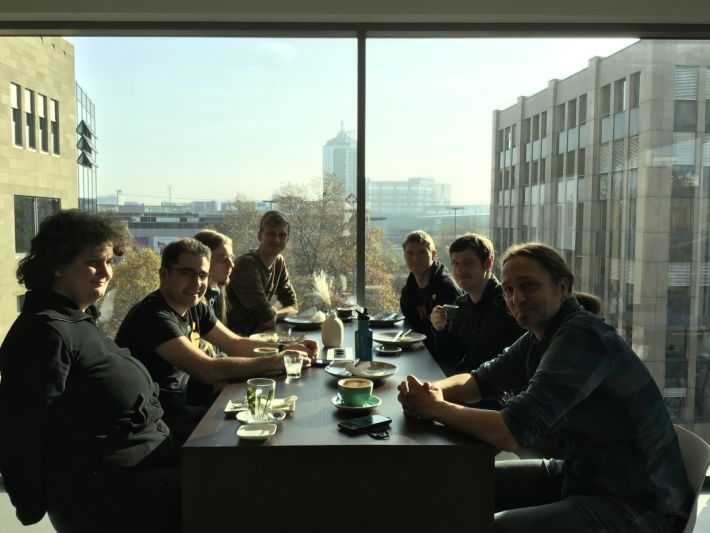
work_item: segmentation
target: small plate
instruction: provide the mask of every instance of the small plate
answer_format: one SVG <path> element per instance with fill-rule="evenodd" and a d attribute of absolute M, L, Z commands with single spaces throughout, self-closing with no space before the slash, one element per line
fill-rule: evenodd
<path fill-rule="evenodd" d="M 331 399 L 331 403 L 337 408 L 346 411 L 367 411 L 380 405 L 381 405 L 382 401 L 380 398 L 372 394 L 365 405 L 358 407 L 348 406 L 342 403 L 340 397 L 336 395 Z"/>
<path fill-rule="evenodd" d="M 275 409 L 271 411 L 269 422 L 274 423 L 279 423 L 286 417 L 286 413 L 283 411 Z M 237 413 L 236 419 L 240 422 L 244 424 L 251 424 L 256 423 L 250 419 L 250 415 L 248 411 L 241 411 Z"/>
<path fill-rule="evenodd" d="M 398 371 L 398 367 L 396 365 L 379 361 L 359 361 L 355 366 L 349 365 L 348 369 L 354 376 L 369 379 L 381 379 L 393 375 Z"/>
<path fill-rule="evenodd" d="M 373 340 L 387 346 L 392 346 L 409 347 L 419 342 L 424 341 L 427 337 L 423 334 L 415 332 L 409 332 L 406 336 L 402 336 L 395 340 L 394 337 L 400 332 L 396 331 L 392 331 L 373 334 Z"/>
<path fill-rule="evenodd" d="M 399 356 L 402 352 L 402 348 L 398 346 L 391 346 L 379 345 L 374 348 L 376 353 L 381 356 L 386 356 L 384 357 L 393 356 Z"/>
<path fill-rule="evenodd" d="M 329 374 L 333 376 L 338 378 L 351 377 L 353 374 L 344 367 L 348 364 L 353 362 L 349 360 L 340 360 L 338 361 L 332 361 L 329 365 L 325 367 L 325 371 Z"/>
<path fill-rule="evenodd" d="M 277 428 L 276 424 L 270 423 L 256 423 L 252 424 L 248 424 L 240 425 L 236 432 L 237 436 L 246 440 L 264 440 L 272 436 L 276 433 Z"/>
<path fill-rule="evenodd" d="M 295 316 L 287 317 L 283 321 L 287 323 L 298 329 L 305 329 L 303 330 L 312 329 L 319 329 L 324 321 L 317 322 L 313 322 L 310 318 L 303 318 Z"/>
<path fill-rule="evenodd" d="M 369 327 L 395 327 L 396 323 L 401 321 L 405 318 L 402 314 L 398 313 L 394 317 L 390 318 L 393 313 L 388 314 L 383 314 L 373 315 L 370 319 Z"/>

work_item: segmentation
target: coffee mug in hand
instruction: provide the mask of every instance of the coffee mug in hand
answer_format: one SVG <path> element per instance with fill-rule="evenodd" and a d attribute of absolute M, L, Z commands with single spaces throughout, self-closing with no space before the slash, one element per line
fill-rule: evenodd
<path fill-rule="evenodd" d="M 447 320 L 453 319 L 456 315 L 459 309 L 459 306 L 451 304 L 445 304 L 441 307 L 443 307 L 444 313 Z"/>
<path fill-rule="evenodd" d="M 345 405 L 352 407 L 360 407 L 364 406 L 372 395 L 373 385 L 373 381 L 359 378 L 346 378 L 338 381 L 338 393 L 341 400 Z"/>
<path fill-rule="evenodd" d="M 283 357 L 284 365 L 287 377 L 287 378 L 292 379 L 296 379 L 301 377 L 301 372 L 303 361 L 303 359 L 300 353 L 293 351 L 287 351 Z"/>
<path fill-rule="evenodd" d="M 254 421 L 265 422 L 269 421 L 271 412 L 271 404 L 273 400 L 275 392 L 275 380 L 266 378 L 255 378 L 247 380 L 247 401 L 250 418 Z"/>

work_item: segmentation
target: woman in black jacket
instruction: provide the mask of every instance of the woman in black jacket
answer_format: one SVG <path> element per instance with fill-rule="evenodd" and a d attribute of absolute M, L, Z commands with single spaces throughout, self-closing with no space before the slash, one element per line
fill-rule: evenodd
<path fill-rule="evenodd" d="M 40 521 L 47 511 L 56 530 L 61 532 L 179 531 L 180 489 L 176 453 L 157 398 L 157 388 L 144 366 L 102 332 L 97 324 L 96 301 L 103 296 L 112 275 L 113 256 L 122 254 L 131 237 L 124 225 L 109 218 L 68 209 L 44 219 L 27 256 L 20 261 L 16 278 L 28 288 L 21 313 L 9 331 L 0 349 L 0 471 L 19 520 L 25 525 Z"/>

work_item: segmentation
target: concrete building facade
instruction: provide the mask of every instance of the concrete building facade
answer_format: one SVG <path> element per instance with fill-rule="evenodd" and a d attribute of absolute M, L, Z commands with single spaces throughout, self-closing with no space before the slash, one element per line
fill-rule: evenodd
<path fill-rule="evenodd" d="M 9 37 L 0 39 L 0 227 L 4 228 L 0 236 L 0 339 L 4 338 L 9 327 L 18 314 L 24 289 L 17 283 L 15 275 L 17 262 L 24 255 L 41 219 L 61 208 L 77 208 L 76 134 L 74 48 L 67 40 L 53 37 Z"/>
<path fill-rule="evenodd" d="M 547 88 L 493 115 L 491 233 L 498 250 L 517 242 L 540 240 L 561 250 L 576 276 L 576 289 L 596 294 L 603 299 L 605 317 L 623 335 L 650 370 L 664 393 L 671 414 L 707 438 L 710 434 L 710 222 L 708 206 L 710 195 L 710 41 L 640 41 L 606 58 L 591 58 L 588 68 L 562 80 L 551 80 Z"/>

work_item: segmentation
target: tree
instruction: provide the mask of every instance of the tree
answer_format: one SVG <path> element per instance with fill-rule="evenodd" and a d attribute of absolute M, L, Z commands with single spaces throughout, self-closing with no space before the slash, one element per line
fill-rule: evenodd
<path fill-rule="evenodd" d="M 158 288 L 159 284 L 160 257 L 150 249 L 147 249 L 128 251 L 114 268 L 114 274 L 109 286 L 107 293 L 100 304 L 102 315 L 101 320 L 103 328 L 113 338 L 125 316 L 133 305 Z"/>
<path fill-rule="evenodd" d="M 257 246 L 257 236 L 260 218 L 262 214 L 257 211 L 253 201 L 242 195 L 237 195 L 234 202 L 235 210 L 225 216 L 223 227 L 221 231 L 232 239 L 234 253 L 238 256 Z"/>
<path fill-rule="evenodd" d="M 275 207 L 287 214 L 291 220 L 290 243 L 284 254 L 301 309 L 320 305 L 320 300 L 313 295 L 312 281 L 315 273 L 324 272 L 333 280 L 332 306 L 342 305 L 354 299 L 356 260 L 356 219 L 354 209 L 345 201 L 344 186 L 331 174 L 308 185 L 285 184 L 274 195 Z M 366 277 L 368 284 L 368 306 L 372 312 L 392 312 L 398 308 L 398 299 L 392 283 L 392 273 L 398 259 L 382 245 L 382 229 L 372 227 L 367 230 L 367 256 Z M 260 214 L 254 208 L 252 202 L 240 196 L 235 202 L 235 214 L 231 216 L 225 231 L 235 242 L 235 253 L 238 248 L 236 240 L 254 239 L 241 246 L 244 251 L 257 245 L 256 235 Z"/>

